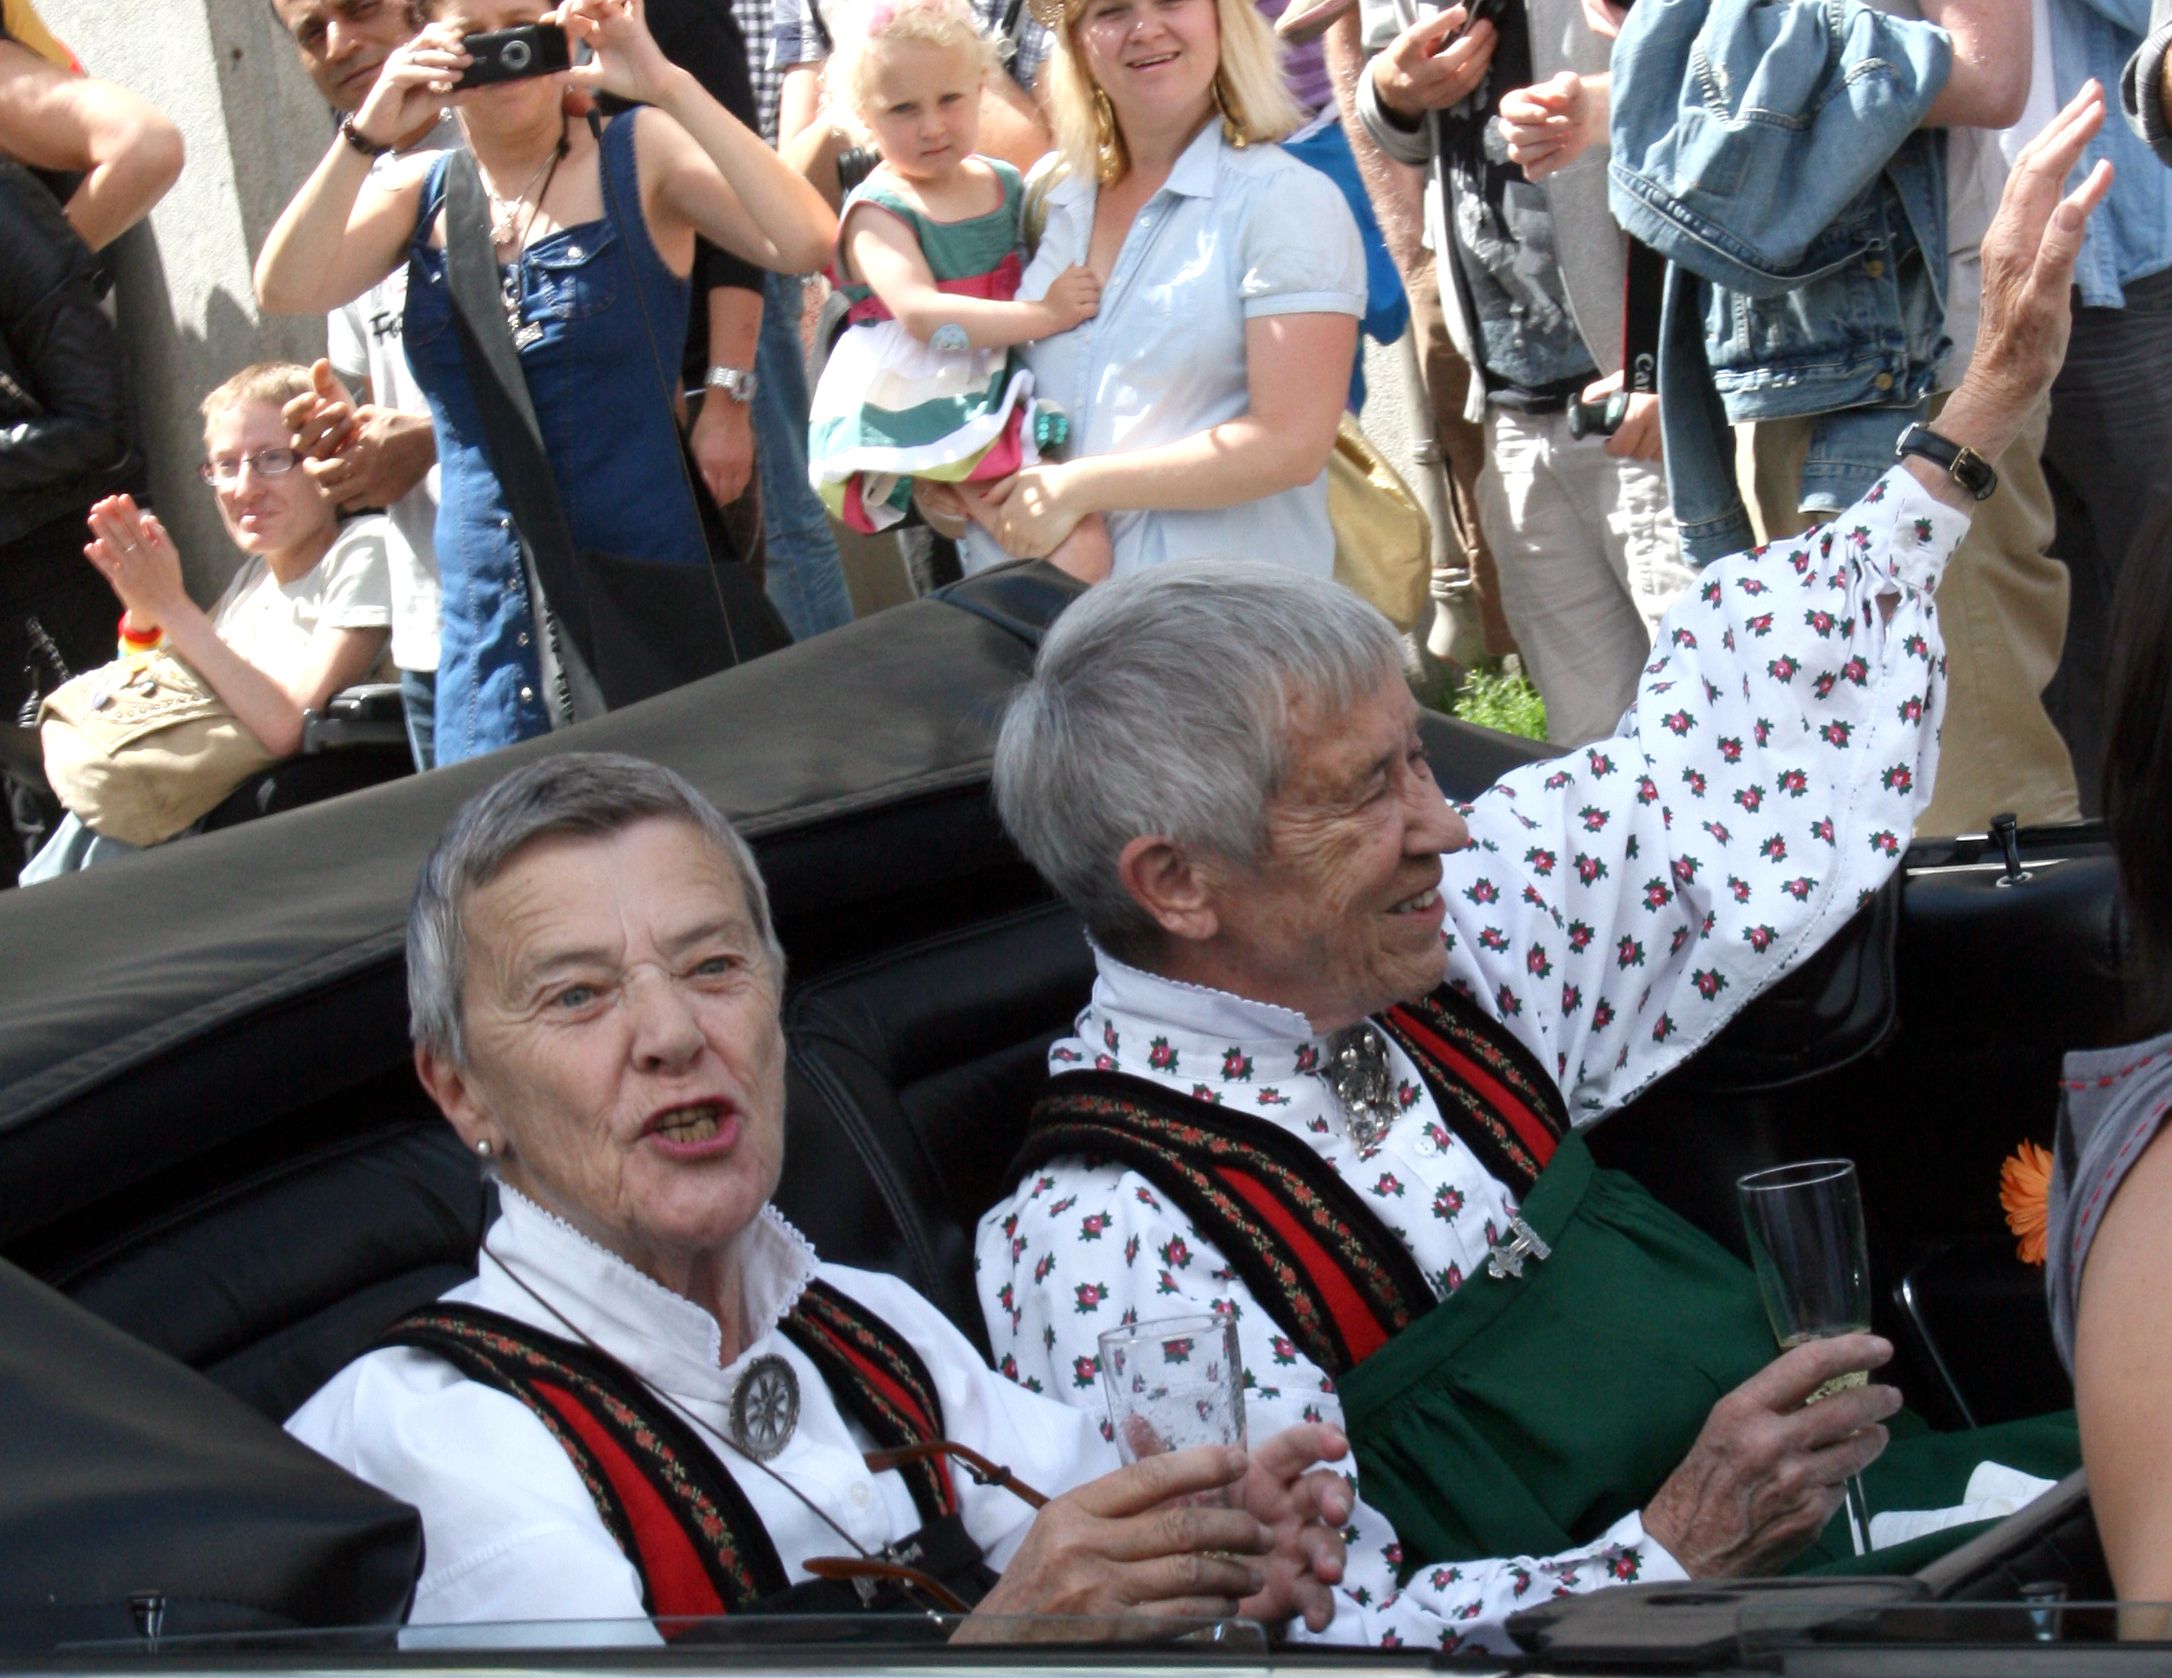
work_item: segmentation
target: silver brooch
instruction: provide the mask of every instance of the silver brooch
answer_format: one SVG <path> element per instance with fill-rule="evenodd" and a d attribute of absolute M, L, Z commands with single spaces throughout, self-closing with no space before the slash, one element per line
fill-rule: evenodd
<path fill-rule="evenodd" d="M 1369 1021 L 1335 1032 L 1325 1040 L 1325 1061 L 1316 1074 L 1326 1083 L 1343 1108 L 1345 1134 L 1361 1152 L 1378 1146 L 1399 1114 L 1385 1038 Z"/>
<path fill-rule="evenodd" d="M 796 1428 L 800 1398 L 797 1377 L 793 1368 L 782 1356 L 770 1353 L 754 1360 L 738 1378 L 730 1402 L 729 1425 L 733 1443 L 757 1462 L 767 1462 L 782 1451 Z"/>

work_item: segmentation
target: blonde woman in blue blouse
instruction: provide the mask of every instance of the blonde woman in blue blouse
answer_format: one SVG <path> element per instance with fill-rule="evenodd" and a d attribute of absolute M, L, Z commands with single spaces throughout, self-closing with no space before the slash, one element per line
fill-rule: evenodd
<path fill-rule="evenodd" d="M 1090 513 L 1107 518 L 1117 574 L 1173 559 L 1242 555 L 1330 575 L 1334 548 L 1326 511 L 1326 475 L 1366 299 L 1365 259 L 1355 223 L 1335 184 L 1274 144 L 1299 118 L 1282 82 L 1277 42 L 1249 0 L 1032 0 L 1056 38 L 1049 83 L 1062 177 L 1047 191 L 1045 224 L 1018 296 L 1030 301 L 1074 262 L 1090 267 L 1104 285 L 1097 317 L 1025 349 L 1040 395 L 1071 415 L 1070 455 L 961 497 L 973 520 L 971 564 L 1046 554 Z"/>

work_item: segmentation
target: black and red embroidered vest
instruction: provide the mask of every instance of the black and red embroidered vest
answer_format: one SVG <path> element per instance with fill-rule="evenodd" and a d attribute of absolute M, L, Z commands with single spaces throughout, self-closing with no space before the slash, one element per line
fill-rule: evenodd
<path fill-rule="evenodd" d="M 1407 1249 L 1336 1170 L 1299 1136 L 1145 1079 L 1113 1072 L 1062 1073 L 1034 1109 L 1031 1132 L 1011 1172 L 1015 1181 L 1054 1158 L 1077 1155 L 1123 1163 L 1175 1203 L 1216 1246 L 1288 1337 L 1330 1377 L 1340 1377 L 1430 1310 L 1436 1297 Z M 1462 994 L 1445 985 L 1419 1002 L 1393 1008 L 1377 1022 L 1416 1065 L 1446 1124 L 1519 1201 L 1526 1197 L 1571 1125 L 1558 1085 L 1529 1050 Z"/>
<path fill-rule="evenodd" d="M 411 1313 L 388 1329 L 377 1345 L 415 1347 L 441 1357 L 465 1376 L 521 1400 L 564 1449 L 612 1536 L 641 1575 L 645 1611 L 661 1619 L 742 1613 L 793 1589 L 764 1524 L 731 1475 L 686 1420 L 626 1367 L 596 1348 L 563 1339 L 482 1307 L 440 1301 Z M 942 1438 L 942 1411 L 933 1380 L 908 1340 L 843 1292 L 815 1280 L 778 1327 L 817 1366 L 839 1404 L 887 1451 Z M 901 1468 L 934 1549 L 954 1553 L 965 1540 L 947 1460 L 937 1456 Z"/>

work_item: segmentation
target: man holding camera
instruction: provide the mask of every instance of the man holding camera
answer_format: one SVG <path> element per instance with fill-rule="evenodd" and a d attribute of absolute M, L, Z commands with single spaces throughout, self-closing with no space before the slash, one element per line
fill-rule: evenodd
<path fill-rule="evenodd" d="M 1604 139 L 1607 44 L 1589 31 L 1574 0 L 1466 0 L 1439 11 L 1427 0 L 1361 0 L 1367 71 L 1359 80 L 1357 107 L 1366 130 L 1389 157 L 1428 169 L 1426 217 L 1450 338 L 1474 371 L 1464 417 L 1486 424 L 1487 461 L 1478 481 L 1479 522 L 1497 563 L 1503 609 L 1547 709 L 1549 739 L 1565 748 L 1612 732 L 1632 696 L 1658 620 L 1688 582 L 1660 467 L 1656 397 L 1632 393 L 1611 437 L 1571 434 L 1570 405 L 1620 390 L 1625 262 L 1623 238 L 1606 207 L 1606 148 L 1588 145 L 1567 167 L 1547 167 L 1571 129 Z"/>

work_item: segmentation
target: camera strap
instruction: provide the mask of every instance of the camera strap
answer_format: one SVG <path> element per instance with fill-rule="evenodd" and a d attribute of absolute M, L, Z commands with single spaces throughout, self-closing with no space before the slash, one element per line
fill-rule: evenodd
<path fill-rule="evenodd" d="M 468 381 L 481 417 L 484 446 L 518 537 L 537 634 L 538 655 L 554 728 L 603 714 L 609 708 L 580 648 L 589 645 L 589 620 L 573 534 L 563 508 L 505 312 L 496 256 L 490 241 L 488 199 L 474 155 L 464 147 L 449 151 L 445 168 L 445 258 L 447 287 Z"/>

